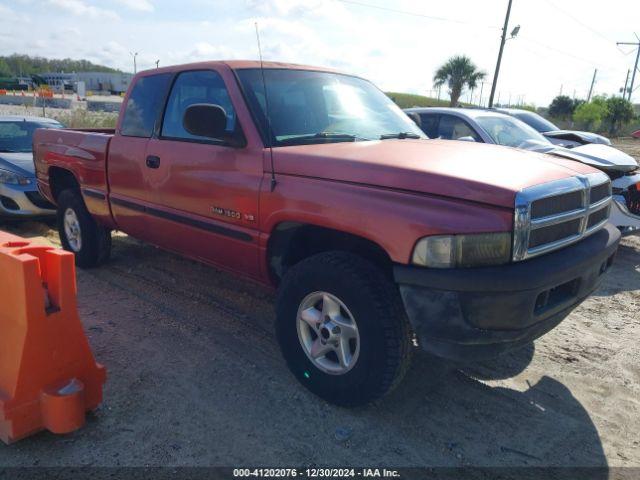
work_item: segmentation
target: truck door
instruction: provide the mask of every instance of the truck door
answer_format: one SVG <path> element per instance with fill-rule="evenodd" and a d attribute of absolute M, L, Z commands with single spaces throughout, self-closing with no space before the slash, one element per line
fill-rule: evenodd
<path fill-rule="evenodd" d="M 172 75 L 170 72 L 139 77 L 125 101 L 123 115 L 115 135 L 111 141 L 108 156 L 108 175 L 110 199 L 113 214 L 119 229 L 137 238 L 153 241 L 153 234 L 148 207 L 157 202 L 156 193 L 150 181 L 148 162 L 146 155 L 147 145 L 161 114 Z"/>
<path fill-rule="evenodd" d="M 201 260 L 254 277 L 258 277 L 258 201 L 260 184 L 263 177 L 262 158 L 247 150 L 242 144 L 243 135 L 228 88 L 220 72 L 213 69 L 180 72 L 175 78 L 168 97 L 163 118 L 157 136 L 148 143 L 146 157 L 157 159 L 152 188 L 157 192 L 158 204 L 154 216 L 155 242 L 164 247 Z M 185 111 L 190 105 L 203 103 L 223 106 L 227 116 L 227 133 L 238 142 L 194 136 L 186 131 L 182 123 Z"/>

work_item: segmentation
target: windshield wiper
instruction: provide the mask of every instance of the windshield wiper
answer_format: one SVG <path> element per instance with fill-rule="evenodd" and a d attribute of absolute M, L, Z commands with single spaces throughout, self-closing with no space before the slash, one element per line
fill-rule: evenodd
<path fill-rule="evenodd" d="M 322 139 L 332 139 L 348 141 L 367 140 L 367 139 L 352 134 L 332 132 L 317 132 L 319 133 L 305 135 L 301 135 L 284 139 L 278 141 L 279 144 L 288 144 L 309 141 L 307 140 Z"/>
<path fill-rule="evenodd" d="M 384 134 L 380 136 L 380 140 L 391 139 L 419 139 L 423 138 L 419 135 L 415 133 L 411 132 L 400 132 L 396 133 Z"/>

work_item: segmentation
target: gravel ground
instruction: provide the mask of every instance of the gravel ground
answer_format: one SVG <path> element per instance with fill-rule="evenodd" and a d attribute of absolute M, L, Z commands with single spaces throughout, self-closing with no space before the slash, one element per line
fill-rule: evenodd
<path fill-rule="evenodd" d="M 378 404 L 352 410 L 333 407 L 305 391 L 289 374 L 273 337 L 273 293 L 256 285 L 120 235 L 115 236 L 112 262 L 98 269 L 78 272 L 79 310 L 96 356 L 109 369 L 104 403 L 79 432 L 60 437 L 45 432 L 7 447 L 0 444 L 0 466 L 190 466 L 229 465 L 492 466 L 579 466 L 640 467 L 640 237 L 627 237 L 623 242 L 614 265 L 600 289 L 552 332 L 525 348 L 490 362 L 466 366 L 444 361 L 416 350 L 412 367 L 401 386 Z M 57 246 L 57 234 L 42 222 L 6 224 L 1 228 Z"/>

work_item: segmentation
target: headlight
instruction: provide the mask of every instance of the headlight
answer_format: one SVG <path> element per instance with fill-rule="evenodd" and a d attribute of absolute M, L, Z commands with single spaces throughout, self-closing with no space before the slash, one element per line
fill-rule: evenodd
<path fill-rule="evenodd" d="M 27 185 L 31 184 L 31 179 L 10 171 L 2 169 L 0 169 L 0 183 L 18 185 Z"/>
<path fill-rule="evenodd" d="M 418 265 L 435 268 L 471 267 L 506 264 L 511 260 L 511 253 L 512 237 L 510 232 L 497 233 L 476 234 L 464 235 L 442 235 L 426 237 L 419 240 L 413 252 L 412 262 Z"/>

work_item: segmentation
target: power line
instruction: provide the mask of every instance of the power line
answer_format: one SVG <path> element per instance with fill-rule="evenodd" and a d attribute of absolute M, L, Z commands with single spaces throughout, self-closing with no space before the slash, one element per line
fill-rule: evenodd
<path fill-rule="evenodd" d="M 476 23 L 472 23 L 444 17 L 431 16 L 415 12 L 411 12 L 403 10 L 366 3 L 355 0 L 335 0 L 341 3 L 380 10 L 405 15 L 439 21 L 468 25 L 479 25 Z M 539 42 L 538 41 L 528 37 L 523 37 L 528 41 L 539 45 L 545 48 L 590 64 L 591 65 L 596 66 L 595 62 L 573 54 Z M 480 25 L 480 26 L 497 30 L 501 27 L 485 25 Z M 591 29 L 602 37 L 606 39 L 605 37 L 595 30 Z M 611 44 L 611 41 L 607 39 Z"/>
<path fill-rule="evenodd" d="M 520 36 L 525 40 L 532 43 L 536 44 L 540 46 L 556 52 L 582 61 L 590 64 L 596 66 L 597 65 L 593 61 L 556 48 L 543 43 L 526 36 Z"/>
<path fill-rule="evenodd" d="M 562 8 L 548 0 L 545 0 L 545 2 L 565 15 L 570 18 L 575 22 L 585 28 L 589 30 L 593 33 L 597 35 L 608 42 L 609 44 L 613 44 L 613 41 L 603 34 L 597 30 L 590 26 L 586 24 Z"/>
<path fill-rule="evenodd" d="M 618 46 L 617 45 L 618 50 L 623 54 L 626 56 L 627 56 L 635 52 L 635 49 L 628 51 L 630 52 L 625 52 Z"/>
<path fill-rule="evenodd" d="M 636 47 L 637 53 L 633 70 L 627 101 L 631 101 L 631 97 L 634 91 L 634 85 L 636 76 L 636 72 L 640 70 L 638 67 L 640 59 L 640 37 L 634 33 L 639 42 L 617 42 L 617 45 L 632 45 Z"/>
<path fill-rule="evenodd" d="M 376 9 L 393 13 L 417 17 L 433 20 L 468 25 L 479 26 L 496 29 L 500 28 L 496 26 L 484 25 L 479 25 L 475 23 L 443 17 L 432 16 L 419 13 L 406 11 L 393 8 L 370 4 L 353 0 L 336 0 L 339 2 L 346 4 L 354 5 L 362 7 Z"/>

